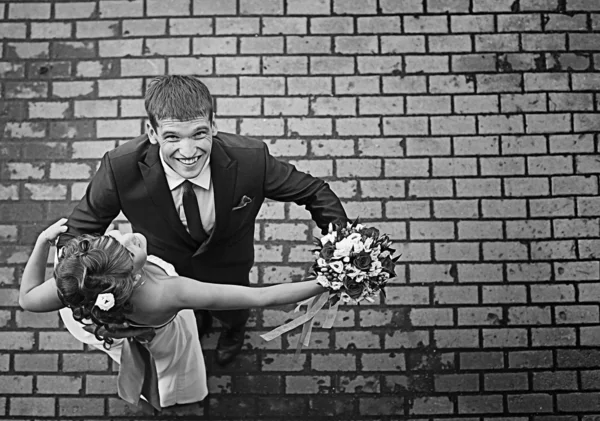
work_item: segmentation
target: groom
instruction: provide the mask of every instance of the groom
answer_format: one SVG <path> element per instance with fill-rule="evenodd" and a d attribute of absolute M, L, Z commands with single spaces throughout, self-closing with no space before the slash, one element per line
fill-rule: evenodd
<path fill-rule="evenodd" d="M 97 173 L 92 179 L 83 198 L 74 209 L 68 220 L 68 234 L 74 236 L 86 233 L 102 234 L 121 210 L 132 225 L 133 231 L 144 234 L 148 240 L 148 253 L 159 257 L 172 264 L 180 275 L 207 282 L 249 285 L 249 272 L 254 262 L 254 231 L 256 217 L 265 198 L 304 205 L 318 226 L 325 232 L 329 222 L 347 220 L 346 214 L 339 200 L 325 182 L 297 170 L 291 165 L 273 158 L 263 142 L 234 134 L 218 132 L 213 110 L 212 96 L 205 85 L 192 76 L 169 75 L 155 78 L 146 89 L 145 104 L 148 117 L 146 134 L 125 143 L 104 155 Z M 225 327 L 218 341 L 216 352 L 217 363 L 226 365 L 241 351 L 249 310 L 211 312 Z M 205 311 L 196 312 L 198 328 L 201 335 L 210 327 L 210 314 Z M 59 242 L 59 248 L 70 238 L 63 234 Z"/>

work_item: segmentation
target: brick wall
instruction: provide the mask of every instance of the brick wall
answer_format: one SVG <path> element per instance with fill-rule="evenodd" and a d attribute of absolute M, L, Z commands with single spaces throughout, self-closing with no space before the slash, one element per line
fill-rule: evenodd
<path fill-rule="evenodd" d="M 403 251 L 398 280 L 387 289 L 387 298 L 380 303 L 343 307 L 333 330 L 316 329 L 312 343 L 297 359 L 293 353 L 295 333 L 267 344 L 257 336 L 286 320 L 284 308 L 254 312 L 245 351 L 235 364 L 221 370 L 213 364 L 214 334 L 204 341 L 209 364 L 211 396 L 206 403 L 167 411 L 166 418 L 189 415 L 192 419 L 314 419 L 393 420 L 397 419 L 591 421 L 600 416 L 599 261 L 600 232 L 597 141 L 600 73 L 600 0 L 256 0 L 0 1 L 0 105 L 0 416 L 18 419 L 152 417 L 147 411 L 134 409 L 115 397 L 115 368 L 104 354 L 87 352 L 62 329 L 56 314 L 38 315 L 22 312 L 16 304 L 18 280 L 36 234 L 48 223 L 68 213 L 81 196 L 103 153 L 143 131 L 143 88 L 153 74 L 198 73 L 215 94 L 219 129 L 262 138 L 275 154 L 330 182 L 352 217 L 359 216 L 389 232 Z M 252 281 L 267 284 L 303 277 L 310 258 L 312 227 L 303 208 L 270 202 L 264 206 L 257 228 L 257 262 Z M 127 230 L 125 219 L 116 224 Z"/>

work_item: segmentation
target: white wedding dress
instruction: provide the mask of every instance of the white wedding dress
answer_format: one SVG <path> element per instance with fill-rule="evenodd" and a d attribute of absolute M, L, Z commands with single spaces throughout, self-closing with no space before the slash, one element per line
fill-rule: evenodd
<path fill-rule="evenodd" d="M 182 310 L 171 321 L 161 327 L 156 327 L 156 335 L 146 346 L 154 359 L 158 381 L 158 389 L 161 407 L 190 403 L 203 400 L 208 393 L 204 360 L 198 334 L 195 316 L 193 310 Z M 115 361 L 120 364 L 124 346 L 128 345 L 126 339 L 115 339 L 109 350 L 103 347 L 104 342 L 97 339 L 93 334 L 84 330 L 83 325 L 73 318 L 72 311 L 68 308 L 63 308 L 59 312 L 66 327 L 72 335 L 80 341 L 90 345 L 106 353 Z M 148 276 L 164 271 L 168 275 L 176 275 L 174 267 L 155 256 L 148 256 L 148 262 L 146 267 Z M 128 399 L 121 395 L 126 401 Z"/>

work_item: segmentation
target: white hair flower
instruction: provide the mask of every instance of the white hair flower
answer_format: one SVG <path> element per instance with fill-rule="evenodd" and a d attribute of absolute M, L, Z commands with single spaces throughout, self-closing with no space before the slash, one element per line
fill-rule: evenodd
<path fill-rule="evenodd" d="M 94 306 L 98 306 L 101 310 L 106 311 L 110 310 L 115 305 L 115 301 L 114 296 L 112 293 L 104 293 L 98 295 Z"/>

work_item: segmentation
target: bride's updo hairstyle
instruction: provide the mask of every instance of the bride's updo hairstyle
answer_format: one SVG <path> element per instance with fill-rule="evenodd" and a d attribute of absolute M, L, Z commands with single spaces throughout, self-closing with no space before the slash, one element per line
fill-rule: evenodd
<path fill-rule="evenodd" d="M 105 347 L 109 346 L 114 342 L 112 338 L 99 336 L 98 331 L 104 325 L 125 322 L 127 314 L 131 314 L 132 306 L 129 300 L 134 289 L 133 266 L 133 261 L 128 251 L 116 240 L 109 236 L 100 236 L 82 235 L 71 240 L 62 250 L 62 256 L 55 268 L 54 274 L 60 297 L 64 304 L 72 310 L 73 316 L 77 321 L 85 323 L 85 319 L 90 320 L 96 325 L 95 333 L 96 339 L 105 341 Z M 114 306 L 107 310 L 103 310 L 96 305 L 98 294 L 112 293 L 114 297 Z"/>

